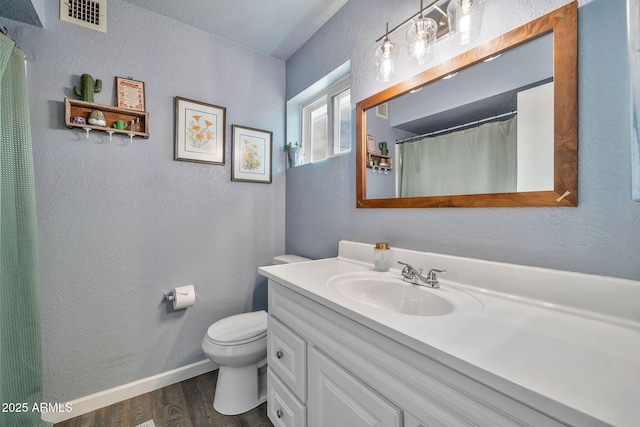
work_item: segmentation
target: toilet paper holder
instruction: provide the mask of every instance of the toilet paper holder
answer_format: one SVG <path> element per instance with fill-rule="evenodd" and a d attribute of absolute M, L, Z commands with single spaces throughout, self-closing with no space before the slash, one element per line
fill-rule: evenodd
<path fill-rule="evenodd" d="M 193 285 L 177 286 L 169 292 L 163 292 L 163 302 L 171 302 L 174 310 L 187 309 L 185 308 L 191 307 L 195 304 L 196 296 L 195 290 Z"/>

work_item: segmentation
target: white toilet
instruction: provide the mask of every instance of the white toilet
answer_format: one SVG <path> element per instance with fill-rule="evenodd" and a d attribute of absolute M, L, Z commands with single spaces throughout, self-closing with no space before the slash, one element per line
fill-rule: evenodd
<path fill-rule="evenodd" d="M 227 415 L 235 415 L 251 410 L 266 400 L 266 386 L 267 312 L 262 310 L 254 312 L 238 314 L 219 320 L 209 327 L 202 343 L 203 351 L 213 363 L 220 365 L 213 405 L 217 412 Z M 293 255 L 282 255 L 273 258 L 273 264 L 284 264 L 305 261 L 310 259 Z"/>

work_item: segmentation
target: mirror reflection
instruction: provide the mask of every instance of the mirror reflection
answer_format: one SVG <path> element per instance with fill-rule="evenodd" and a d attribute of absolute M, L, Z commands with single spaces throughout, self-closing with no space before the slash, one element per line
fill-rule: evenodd
<path fill-rule="evenodd" d="M 554 91 L 553 76 L 553 33 L 549 33 L 471 67 L 375 107 L 366 111 L 367 165 L 370 174 L 367 178 L 367 198 L 413 197 L 553 190 L 553 152 L 554 145 L 553 122 Z"/>
<path fill-rule="evenodd" d="M 577 3 L 573 2 L 394 85 L 357 103 L 356 108 L 356 203 L 359 208 L 577 206 Z"/>

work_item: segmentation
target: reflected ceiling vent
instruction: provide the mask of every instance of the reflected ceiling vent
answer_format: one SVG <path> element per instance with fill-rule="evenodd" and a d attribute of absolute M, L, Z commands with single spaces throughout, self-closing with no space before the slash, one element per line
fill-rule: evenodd
<path fill-rule="evenodd" d="M 88 28 L 106 33 L 106 0 L 60 0 L 60 20 L 72 23 Z"/>
<path fill-rule="evenodd" d="M 388 103 L 385 102 L 376 106 L 376 116 L 384 119 L 388 119 Z"/>

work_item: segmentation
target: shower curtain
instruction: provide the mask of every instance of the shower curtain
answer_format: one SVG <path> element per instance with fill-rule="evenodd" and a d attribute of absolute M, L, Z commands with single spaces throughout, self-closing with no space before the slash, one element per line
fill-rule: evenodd
<path fill-rule="evenodd" d="M 10 38 L 0 34 L 0 405 L 0 427 L 28 427 L 51 425 L 41 421 L 40 404 L 42 400 L 42 386 L 40 318 L 38 298 L 35 193 L 29 113 L 28 108 L 24 54 Z"/>
<path fill-rule="evenodd" d="M 402 144 L 401 148 L 402 164 L 400 193 L 402 197 L 497 193 L 517 191 L 517 116 L 505 121 L 489 123 L 469 129 L 432 137 L 427 137 L 417 141 Z"/>

